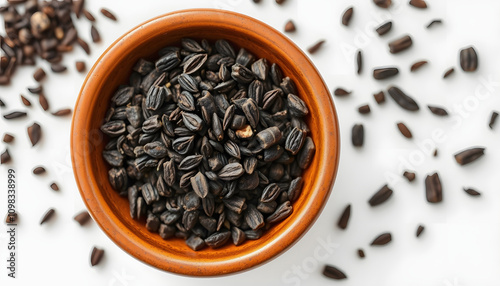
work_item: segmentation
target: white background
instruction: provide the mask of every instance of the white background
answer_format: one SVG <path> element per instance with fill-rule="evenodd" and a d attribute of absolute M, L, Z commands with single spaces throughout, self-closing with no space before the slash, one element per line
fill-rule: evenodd
<path fill-rule="evenodd" d="M 84 78 L 74 67 L 75 60 L 84 59 L 89 68 L 104 49 L 118 37 L 141 22 L 160 14 L 180 9 L 200 7 L 223 8 L 250 15 L 281 30 L 288 19 L 294 20 L 299 30 L 288 36 L 304 49 L 323 37 L 327 41 L 323 49 L 311 57 L 331 90 L 341 86 L 354 92 L 349 98 L 334 98 L 340 120 L 342 147 L 340 170 L 329 201 L 315 225 L 293 248 L 267 264 L 246 272 L 219 278 L 189 278 L 159 271 L 136 260 L 121 250 L 93 222 L 82 228 L 71 218 L 84 207 L 73 178 L 69 152 L 70 118 L 58 119 L 42 111 L 33 95 L 27 93 L 26 86 L 35 86 L 31 67 L 18 70 L 10 87 L 0 87 L 0 98 L 6 102 L 9 110 L 29 109 L 29 118 L 8 122 L 0 118 L 0 133 L 9 132 L 16 136 L 15 143 L 8 146 L 13 159 L 11 164 L 0 166 L 0 189 L 5 190 L 7 168 L 15 168 L 18 174 L 18 209 L 21 217 L 18 232 L 18 279 L 7 279 L 5 266 L 7 237 L 2 226 L 0 236 L 0 285 L 162 285 L 333 285 L 418 285 L 447 286 L 470 285 L 500 285 L 500 178 L 498 174 L 500 126 L 491 131 L 487 125 L 492 110 L 499 109 L 500 69 L 498 54 L 500 47 L 500 2 L 495 0 L 469 1 L 463 0 L 429 1 L 429 10 L 419 10 L 408 5 L 406 0 L 393 0 L 395 6 L 388 10 L 379 9 L 368 0 L 289 0 L 281 7 L 271 0 L 256 4 L 249 0 L 175 1 L 87 0 L 87 7 L 97 18 L 97 25 L 104 42 L 91 45 L 92 53 L 88 58 L 78 46 L 63 59 L 70 71 L 54 77 L 45 61 L 42 65 L 49 74 L 43 84 L 52 110 L 73 106 Z M 377 105 L 371 94 L 392 85 L 398 85 L 420 103 L 421 111 L 414 113 L 404 111 L 389 98 L 384 105 Z M 438 170 L 444 187 L 444 201 L 439 204 L 430 204 L 425 201 L 424 177 Z M 464 74 L 459 67 L 458 50 L 474 44 L 481 60 L 477 73 Z M 486 156 L 469 166 L 461 167 L 454 161 L 453 154 L 461 149 L 477 145 L 486 147 Z M 389 54 L 387 42 L 406 33 L 412 34 L 415 43 L 409 51 L 396 55 Z M 367 203 L 368 198 L 387 182 L 394 190 L 394 196 L 383 205 L 372 209 Z M 372 67 L 394 64 L 400 68 L 400 74 L 391 80 L 375 81 L 371 75 Z M 365 147 L 354 150 L 349 139 L 353 123 L 363 123 L 366 131 Z M 44 138 L 33 149 L 30 145 L 25 128 L 34 121 L 41 122 Z M 347 281 L 331 281 L 321 275 L 324 263 L 335 265 L 348 275 Z M 352 206 L 351 222 L 345 232 L 336 227 L 337 218 L 349 202 Z M 92 269 L 89 265 L 90 250 L 94 244 L 106 250 L 102 263 Z M 385 247 L 369 247 L 371 239 L 385 231 L 393 233 L 393 241 Z M 361 77 L 355 74 L 353 50 L 363 49 L 365 66 Z M 384 37 L 377 36 L 372 29 L 386 19 L 393 19 L 393 30 Z M 448 118 L 436 117 L 426 108 L 427 104 L 445 106 L 452 115 Z M 340 25 L 341 13 L 350 5 L 356 7 L 350 27 Z M 76 21 L 81 37 L 90 42 L 90 24 L 85 18 Z M 411 140 L 404 138 L 395 127 L 398 121 L 404 121 L 415 136 Z M 402 167 L 417 171 L 417 180 L 411 184 L 401 179 Z M 56 216 L 47 224 L 38 226 L 41 216 L 50 207 L 56 208 Z M 105 6 L 118 15 L 119 21 L 114 23 L 97 12 Z M 431 63 L 415 73 L 409 73 L 410 64 L 425 58 Z M 31 174 L 32 167 L 39 164 L 47 166 L 48 174 L 37 178 Z M 483 194 L 474 199 L 463 192 L 462 187 L 474 187 Z M 372 110 L 370 115 L 360 115 L 355 109 L 368 102 Z M 0 214 L 6 213 L 6 191 L 0 193 Z M 21 92 L 35 105 L 25 109 L 19 98 Z M 443 24 L 426 30 L 426 25 L 434 18 L 443 19 Z M 419 223 L 427 227 L 419 239 L 414 236 Z M 455 67 L 455 73 L 443 81 L 442 75 L 449 67 Z M 359 259 L 356 254 L 358 248 L 365 249 L 366 259 Z M 48 187 L 55 180 L 62 190 L 55 192 Z M 333 251 L 327 252 L 321 246 L 330 240 Z M 434 159 L 432 143 L 436 145 L 440 154 Z M 432 137 L 435 132 L 442 134 L 438 138 Z M 324 255 L 314 256 L 315 250 Z"/>

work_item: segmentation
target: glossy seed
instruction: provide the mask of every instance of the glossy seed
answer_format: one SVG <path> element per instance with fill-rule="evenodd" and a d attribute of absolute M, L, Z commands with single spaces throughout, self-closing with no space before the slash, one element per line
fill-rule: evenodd
<path fill-rule="evenodd" d="M 390 51 L 392 54 L 396 54 L 401 52 L 407 49 L 412 46 L 412 38 L 408 35 L 406 35 L 402 37 L 392 41 L 388 44 L 390 49 Z"/>
<path fill-rule="evenodd" d="M 377 68 L 373 70 L 373 77 L 378 80 L 381 80 L 389 78 L 396 76 L 399 72 L 398 68 L 394 67 L 385 67 L 383 68 Z"/>
<path fill-rule="evenodd" d="M 73 219 L 77 222 L 82 226 L 86 224 L 91 218 L 88 212 L 86 211 L 81 211 L 81 212 L 76 215 L 75 215 Z"/>
<path fill-rule="evenodd" d="M 334 95 L 337 96 L 346 96 L 351 94 L 351 91 L 348 91 L 343 88 L 336 88 L 334 91 Z"/>
<path fill-rule="evenodd" d="M 32 125 L 27 128 L 28 135 L 31 142 L 32 146 L 34 146 L 38 143 L 41 138 L 41 135 L 42 133 L 40 125 L 36 123 L 33 123 Z"/>
<path fill-rule="evenodd" d="M 93 247 L 92 252 L 91 250 L 91 255 L 90 259 L 91 265 L 92 267 L 98 264 L 101 260 L 104 254 L 104 250 L 96 247 Z"/>
<path fill-rule="evenodd" d="M 330 265 L 325 265 L 322 273 L 325 277 L 336 280 L 340 280 L 347 279 L 347 276 L 342 271 L 335 267 Z"/>
<path fill-rule="evenodd" d="M 352 17 L 354 9 L 352 8 L 354 7 L 350 7 L 344 12 L 342 16 L 342 20 L 341 21 L 344 26 L 349 26 L 350 21 Z"/>
<path fill-rule="evenodd" d="M 374 246 L 382 246 L 387 244 L 392 241 L 392 237 L 390 233 L 384 233 L 378 236 L 372 241 L 371 245 Z"/>
<path fill-rule="evenodd" d="M 51 208 L 49 209 L 48 209 L 42 217 L 41 222 L 40 220 L 40 225 L 41 225 L 46 222 L 52 218 L 55 212 L 55 210 Z"/>
<path fill-rule="evenodd" d="M 342 229 L 346 229 L 348 224 L 351 212 L 351 205 L 349 204 L 344 210 L 337 223 L 338 227 Z"/>
<path fill-rule="evenodd" d="M 475 190 L 476 189 L 468 188 L 464 188 L 464 191 L 471 196 L 480 196 L 481 194 L 481 193 Z"/>
<path fill-rule="evenodd" d="M 294 32 L 296 31 L 296 27 L 293 21 L 291 20 L 290 20 L 285 24 L 284 31 L 289 33 Z"/>
<path fill-rule="evenodd" d="M 385 185 L 371 197 L 369 201 L 370 206 L 376 206 L 381 204 L 385 202 L 392 196 L 393 192 L 388 186 L 389 185 Z"/>
<path fill-rule="evenodd" d="M 415 111 L 419 110 L 419 106 L 418 105 L 411 97 L 407 95 L 400 89 L 397 87 L 393 86 L 388 89 L 389 94 L 396 102 L 400 107 L 409 111 Z"/>
<path fill-rule="evenodd" d="M 323 40 L 319 40 L 319 41 L 314 44 L 315 45 L 310 46 L 307 50 L 310 54 L 314 54 L 320 50 L 320 49 L 324 44 L 327 41 Z"/>
<path fill-rule="evenodd" d="M 391 6 L 392 2 L 392 0 L 373 0 L 374 4 L 381 8 L 389 8 Z"/>
<path fill-rule="evenodd" d="M 362 52 L 363 51 L 359 50 L 358 51 L 356 54 L 356 71 L 358 75 L 361 74 L 363 65 L 363 61 Z"/>
<path fill-rule="evenodd" d="M 427 5 L 425 1 L 423 0 L 410 0 L 409 4 L 414 7 L 418 8 L 423 9 L 427 8 Z"/>
<path fill-rule="evenodd" d="M 469 148 L 459 152 L 454 155 L 456 162 L 461 165 L 466 165 L 473 162 L 483 156 L 485 148 L 481 147 L 472 147 L 474 148 Z"/>
<path fill-rule="evenodd" d="M 429 110 L 434 114 L 438 116 L 448 116 L 448 112 L 443 108 L 435 106 L 432 106 L 428 105 Z"/>
<path fill-rule="evenodd" d="M 370 113 L 371 109 L 370 111 L 370 106 L 368 104 L 364 104 L 366 105 L 363 105 L 358 108 L 358 112 L 361 114 L 366 114 Z"/>
<path fill-rule="evenodd" d="M 7 120 L 18 119 L 18 118 L 22 118 L 26 117 L 27 113 L 25 112 L 17 111 L 15 111 L 4 115 L 3 117 Z"/>
<path fill-rule="evenodd" d="M 422 233 L 424 230 L 424 226 L 420 225 L 419 225 L 416 232 L 416 237 L 419 237 Z"/>
<path fill-rule="evenodd" d="M 376 28 L 376 30 L 375 30 L 379 36 L 385 35 L 387 33 L 392 29 L 392 21 L 389 21 L 385 23 Z"/>
<path fill-rule="evenodd" d="M 363 146 L 364 140 L 364 128 L 362 124 L 355 124 L 352 129 L 351 135 L 351 139 L 353 146 L 358 147 L 359 147 Z"/>
<path fill-rule="evenodd" d="M 50 186 L 51 189 L 55 191 L 59 191 L 60 190 L 58 185 L 56 183 L 52 183 Z"/>
<path fill-rule="evenodd" d="M 413 64 L 412 65 L 410 69 L 411 72 L 413 72 L 419 69 L 423 66 L 427 64 L 429 62 L 424 60 L 423 61 L 419 61 Z"/>
<path fill-rule="evenodd" d="M 455 70 L 453 69 L 455 68 L 451 68 L 449 69 L 444 73 L 443 78 L 447 78 L 448 77 L 452 74 L 453 74 Z"/>
<path fill-rule="evenodd" d="M 477 53 L 473 47 L 468 47 L 460 50 L 460 64 L 463 71 L 468 72 L 472 72 L 477 70 L 478 64 L 478 57 Z"/>
<path fill-rule="evenodd" d="M 493 111 L 491 114 L 489 123 L 488 125 L 490 129 L 494 129 L 493 128 L 497 120 L 499 114 L 497 113 L 499 112 Z"/>
<path fill-rule="evenodd" d="M 115 15 L 107 9 L 103 8 L 100 11 L 104 16 L 114 21 L 117 21 L 117 19 Z"/>
<path fill-rule="evenodd" d="M 404 177 L 410 182 L 414 181 L 414 180 L 416 176 L 417 175 L 413 172 L 411 172 L 405 171 L 403 174 Z"/>
<path fill-rule="evenodd" d="M 407 138 L 412 138 L 412 134 L 411 132 L 405 124 L 401 122 L 397 123 L 397 126 L 402 135 Z"/>
<path fill-rule="evenodd" d="M 425 180 L 426 194 L 427 201 L 431 203 L 438 203 L 442 201 L 442 187 L 440 179 L 438 173 L 433 173 L 435 174 L 429 175 L 427 176 Z"/>

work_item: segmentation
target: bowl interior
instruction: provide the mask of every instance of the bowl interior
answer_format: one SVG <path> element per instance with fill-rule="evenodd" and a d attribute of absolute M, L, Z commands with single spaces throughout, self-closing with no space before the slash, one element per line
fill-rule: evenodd
<path fill-rule="evenodd" d="M 91 71 L 83 87 L 75 110 L 72 140 L 73 156 L 76 178 L 85 201 L 95 219 L 109 236 L 121 247 L 139 259 L 156 267 L 173 272 L 192 275 L 213 275 L 239 271 L 256 265 L 274 256 L 294 243 L 312 224 L 326 202 L 335 176 L 338 163 L 338 128 L 334 107 L 327 89 L 315 68 L 299 49 L 277 31 L 251 18 L 229 12 L 205 11 L 190 11 L 162 16 L 140 26 L 120 39 L 107 50 Z M 127 83 L 132 67 L 139 58 L 156 59 L 158 50 L 169 45 L 177 45 L 183 37 L 214 41 L 221 38 L 227 39 L 236 47 L 243 47 L 258 57 L 264 57 L 271 63 L 278 63 L 284 75 L 290 77 L 296 84 L 299 95 L 306 103 L 311 113 L 307 119 L 316 148 L 316 154 L 309 168 L 303 173 L 304 183 L 302 194 L 293 205 L 293 214 L 285 220 L 275 225 L 258 240 L 248 241 L 237 247 L 230 244 L 215 250 L 209 248 L 196 252 L 187 247 L 182 239 L 163 240 L 159 235 L 148 232 L 143 223 L 130 218 L 128 201 L 112 189 L 108 181 L 108 168 L 101 155 L 105 140 L 99 129 L 113 94 L 119 85 Z"/>

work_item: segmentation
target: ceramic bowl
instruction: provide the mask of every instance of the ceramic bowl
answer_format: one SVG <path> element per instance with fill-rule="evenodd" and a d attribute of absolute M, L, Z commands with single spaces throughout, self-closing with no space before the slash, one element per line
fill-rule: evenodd
<path fill-rule="evenodd" d="M 317 219 L 327 201 L 334 182 L 339 160 L 339 131 L 336 113 L 329 91 L 320 74 L 305 54 L 284 35 L 267 25 L 251 17 L 227 11 L 206 9 L 198 9 L 173 12 L 150 20 L 138 26 L 115 41 L 102 55 L 89 72 L 80 92 L 74 112 L 71 134 L 71 148 L 74 173 L 81 195 L 91 215 L 104 232 L 121 248 L 142 262 L 167 271 L 190 276 L 208 276 L 221 275 L 246 270 L 274 258 L 298 241 Z M 163 240 L 158 234 L 148 232 L 142 222 L 130 218 L 128 201 L 112 189 L 108 181 L 108 167 L 100 155 L 106 142 L 99 129 L 112 96 L 119 85 L 127 82 L 134 63 L 140 58 L 154 58 L 162 47 L 179 43 L 182 37 L 213 40 L 224 38 L 256 55 L 280 66 L 285 76 L 290 77 L 296 84 L 299 96 L 305 101 L 310 111 L 307 121 L 311 129 L 311 134 L 316 146 L 316 152 L 310 167 L 303 173 L 304 185 L 300 198 L 293 203 L 293 213 L 285 220 L 273 226 L 259 240 L 250 240 L 239 246 L 235 246 L 230 243 L 219 249 L 206 249 L 196 252 L 187 247 L 182 239 Z"/>

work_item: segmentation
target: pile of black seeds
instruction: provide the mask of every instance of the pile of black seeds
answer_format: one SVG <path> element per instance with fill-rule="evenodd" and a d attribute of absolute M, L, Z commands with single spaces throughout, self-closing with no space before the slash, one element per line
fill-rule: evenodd
<path fill-rule="evenodd" d="M 309 129 L 304 119 L 309 113 L 307 106 L 297 94 L 296 86 L 275 63 L 271 64 L 264 58 L 257 58 L 243 48 L 236 50 L 227 40 L 218 40 L 213 44 L 206 40 L 183 38 L 178 46 L 171 46 L 161 49 L 156 63 L 141 58 L 133 68 L 128 85 L 121 85 L 113 96 L 101 130 L 109 139 L 102 156 L 110 166 L 109 180 L 112 187 L 123 196 L 128 197 L 131 217 L 138 220 L 145 219 L 147 230 L 157 233 L 164 239 L 176 237 L 185 239 L 188 246 L 196 251 L 208 246 L 214 249 L 223 246 L 232 238 L 233 245 L 240 245 L 247 239 L 258 239 L 271 225 L 287 218 L 293 211 L 292 203 L 299 197 L 303 183 L 301 173 L 311 163 L 316 147 L 308 135 Z"/>

